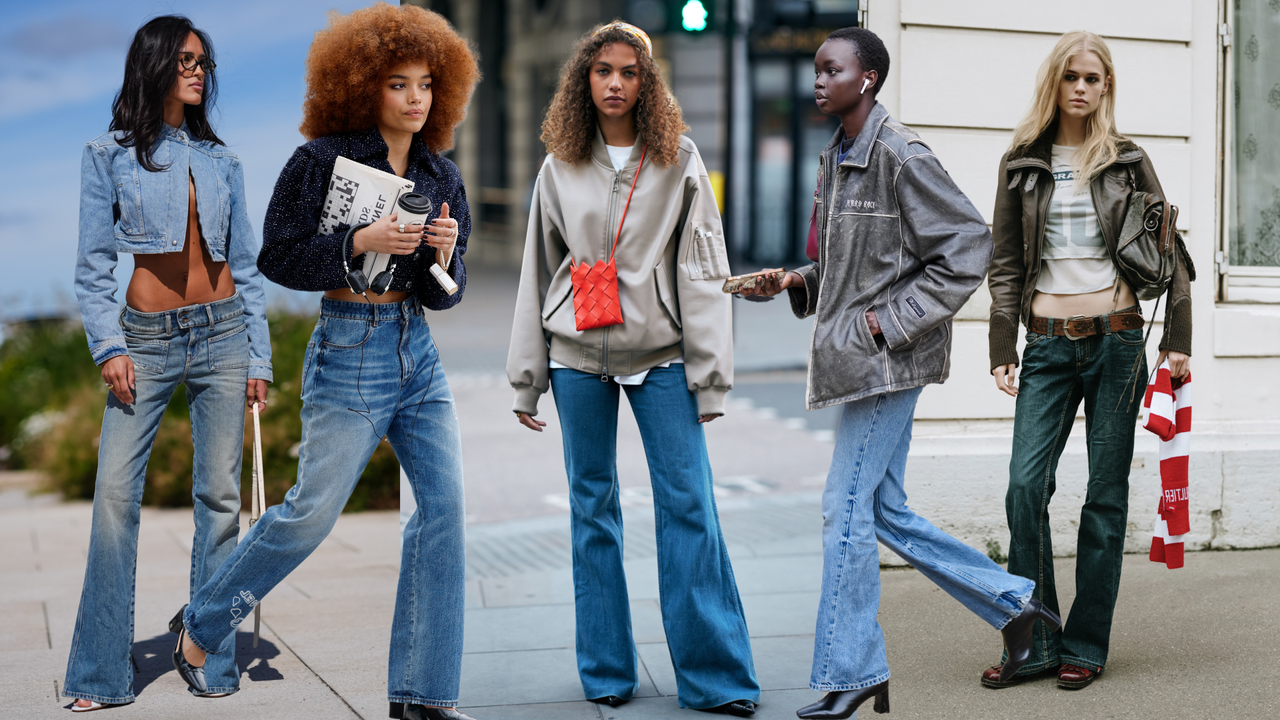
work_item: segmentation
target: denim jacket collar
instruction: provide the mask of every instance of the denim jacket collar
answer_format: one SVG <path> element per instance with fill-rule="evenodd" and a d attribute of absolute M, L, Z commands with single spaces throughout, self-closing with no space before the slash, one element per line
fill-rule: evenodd
<path fill-rule="evenodd" d="M 868 165 L 873 147 L 879 135 L 881 127 L 889 116 L 883 105 L 877 102 L 868 117 L 841 165 L 866 169 Z M 825 151 L 829 153 L 837 153 L 832 156 L 838 158 L 839 147 L 845 136 L 843 131 L 834 134 Z"/>
<path fill-rule="evenodd" d="M 191 140 L 193 138 L 185 118 L 181 125 L 176 128 L 162 121 L 161 132 L 161 137 L 169 139 L 184 139 Z"/>

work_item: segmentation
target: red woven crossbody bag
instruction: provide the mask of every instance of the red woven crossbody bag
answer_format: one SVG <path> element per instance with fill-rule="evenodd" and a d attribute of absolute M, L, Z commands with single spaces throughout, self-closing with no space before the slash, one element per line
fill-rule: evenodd
<path fill-rule="evenodd" d="M 614 256 L 621 231 L 647 149 L 647 144 L 642 150 L 642 154 L 633 180 L 607 263 L 602 259 L 591 265 L 576 262 L 571 258 L 570 266 L 576 329 L 582 331 L 624 323 L 619 297 L 616 265 Z"/>

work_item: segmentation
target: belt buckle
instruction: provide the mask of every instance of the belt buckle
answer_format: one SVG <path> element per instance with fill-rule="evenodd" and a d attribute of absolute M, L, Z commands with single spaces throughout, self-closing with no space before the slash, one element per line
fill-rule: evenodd
<path fill-rule="evenodd" d="M 1078 315 L 1074 315 L 1064 319 L 1063 329 L 1065 337 L 1074 342 L 1076 342 L 1088 336 L 1084 335 L 1072 335 L 1070 331 L 1070 322 L 1077 319 L 1085 319 L 1090 316 Z"/>

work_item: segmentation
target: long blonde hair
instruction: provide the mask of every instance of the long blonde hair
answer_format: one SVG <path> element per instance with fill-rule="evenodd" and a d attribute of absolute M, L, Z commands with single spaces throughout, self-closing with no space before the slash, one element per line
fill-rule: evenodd
<path fill-rule="evenodd" d="M 1100 172 L 1118 158 L 1118 141 L 1122 139 L 1116 128 L 1114 114 L 1117 82 L 1110 51 L 1104 40 L 1096 34 L 1085 31 L 1073 31 L 1063 34 L 1037 73 L 1036 90 L 1031 108 L 1015 130 L 1010 152 L 1014 152 L 1029 147 L 1058 119 L 1059 109 L 1058 104 L 1059 84 L 1071 60 L 1087 52 L 1093 52 L 1103 64 L 1108 83 L 1107 91 L 1101 96 L 1098 109 L 1086 119 L 1084 144 L 1074 153 L 1072 164 L 1076 177 L 1084 179 L 1077 187 L 1084 188 Z"/>

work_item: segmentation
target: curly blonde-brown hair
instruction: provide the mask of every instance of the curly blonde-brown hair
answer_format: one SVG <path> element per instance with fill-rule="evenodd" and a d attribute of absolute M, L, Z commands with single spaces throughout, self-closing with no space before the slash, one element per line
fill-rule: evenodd
<path fill-rule="evenodd" d="M 649 156 L 667 168 L 676 162 L 681 134 L 689 129 L 683 120 L 681 109 L 665 83 L 657 65 L 640 39 L 620 29 L 610 29 L 596 34 L 602 24 L 585 35 L 577 44 L 562 69 L 558 88 L 543 122 L 541 138 L 550 154 L 567 163 L 576 164 L 590 157 L 597 126 L 596 109 L 592 98 L 589 77 L 590 68 L 604 46 L 619 42 L 629 44 L 637 53 L 641 92 L 633 109 L 638 141 L 648 145 Z"/>
<path fill-rule="evenodd" d="M 381 105 L 382 81 L 396 68 L 412 62 L 426 62 L 432 75 L 432 103 L 426 122 L 418 135 L 432 152 L 440 153 L 453 148 L 455 129 L 465 119 L 468 102 L 480 75 L 474 51 L 439 14 L 411 5 L 394 7 L 382 2 L 346 15 L 330 13 L 327 28 L 316 33 L 307 61 L 304 115 L 299 130 L 309 140 L 333 134 L 365 130 L 375 126 Z"/>

